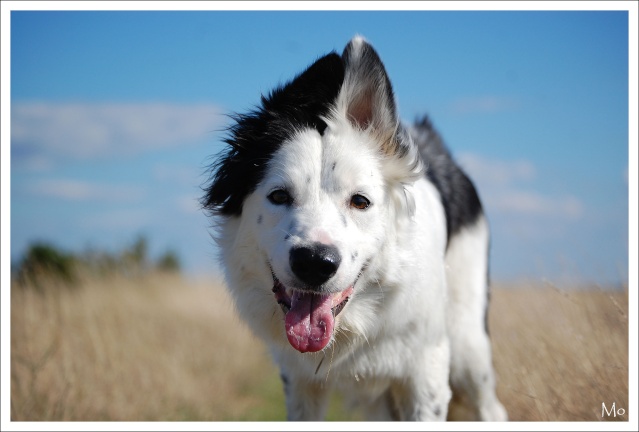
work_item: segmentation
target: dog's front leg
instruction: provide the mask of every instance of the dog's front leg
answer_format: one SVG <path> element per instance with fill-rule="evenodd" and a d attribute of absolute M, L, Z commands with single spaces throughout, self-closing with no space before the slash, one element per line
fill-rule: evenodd
<path fill-rule="evenodd" d="M 326 412 L 329 392 L 329 390 L 323 382 L 312 381 L 305 378 L 290 376 L 282 371 L 281 376 L 283 383 L 286 402 L 287 414 L 287 420 L 292 421 L 323 421 Z"/>
<path fill-rule="evenodd" d="M 403 380 L 394 382 L 391 386 L 391 401 L 394 405 L 392 409 L 399 420 L 420 421 L 446 421 L 448 407 L 452 394 L 449 384 L 448 374 L 449 370 L 449 348 L 448 341 L 443 341 L 435 346 L 422 348 L 421 357 L 415 357 L 416 362 L 411 365 L 406 376 Z"/>
<path fill-rule="evenodd" d="M 408 421 L 445 421 L 447 416 L 448 404 L 452 395 L 447 383 L 433 387 L 411 383 L 402 382 L 392 386 L 391 391 L 392 398 L 391 402 L 394 406 L 390 407 L 394 419 Z"/>

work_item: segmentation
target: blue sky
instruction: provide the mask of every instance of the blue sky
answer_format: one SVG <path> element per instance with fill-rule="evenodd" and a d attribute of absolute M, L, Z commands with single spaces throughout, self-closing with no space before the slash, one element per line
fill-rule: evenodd
<path fill-rule="evenodd" d="M 74 252 L 92 247 L 117 251 L 142 234 L 148 237 L 152 255 L 175 249 L 189 274 L 215 271 L 217 254 L 209 233 L 210 222 L 197 205 L 207 168 L 220 148 L 221 131 L 228 123 L 224 114 L 250 109 L 275 85 L 285 82 L 331 49 L 340 52 L 353 35 L 362 34 L 375 46 L 386 66 L 396 93 L 400 116 L 407 122 L 428 113 L 456 158 L 476 182 L 492 226 L 491 274 L 494 280 L 527 279 L 608 284 L 628 281 L 629 183 L 637 174 L 629 169 L 629 136 L 628 11 L 351 11 L 252 11 L 140 11 L 17 11 L 15 5 L 10 17 L 10 181 L 10 259 L 16 261 L 32 241 L 47 241 Z M 3 189 L 3 226 L 6 217 Z M 3 133 L 3 160 L 7 144 Z"/>

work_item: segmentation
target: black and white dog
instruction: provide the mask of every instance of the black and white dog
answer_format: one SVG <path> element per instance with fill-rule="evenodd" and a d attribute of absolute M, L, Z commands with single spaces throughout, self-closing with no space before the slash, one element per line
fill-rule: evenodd
<path fill-rule="evenodd" d="M 362 37 L 354 37 L 341 56 L 333 52 L 321 58 L 287 84 L 272 91 L 254 111 L 235 116 L 227 138 L 228 147 L 215 166 L 202 203 L 215 217 L 227 282 L 239 313 L 266 344 L 281 371 L 289 420 L 322 420 L 330 390 L 336 388 L 361 406 L 370 419 L 443 420 L 461 413 L 465 419 L 506 420 L 506 412 L 496 396 L 490 343 L 485 324 L 488 302 L 488 268 L 489 228 L 473 184 L 455 163 L 426 118 L 407 128 L 400 124 L 390 81 L 376 52 Z"/>

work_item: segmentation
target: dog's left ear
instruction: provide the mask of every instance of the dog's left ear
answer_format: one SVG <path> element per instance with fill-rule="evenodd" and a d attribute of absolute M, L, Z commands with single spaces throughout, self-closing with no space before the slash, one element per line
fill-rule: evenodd
<path fill-rule="evenodd" d="M 347 45 L 342 55 L 345 66 L 345 75 L 344 82 L 339 95 L 339 106 L 345 110 L 348 120 L 355 126 L 363 130 L 370 130 L 378 136 L 389 140 L 395 135 L 399 122 L 397 116 L 393 91 L 384 66 L 379 56 L 370 44 L 360 36 L 356 36 Z"/>
<path fill-rule="evenodd" d="M 382 61 L 371 45 L 362 36 L 356 36 L 347 45 L 342 55 L 345 68 L 344 81 L 337 100 L 337 109 L 345 114 L 349 122 L 354 126 L 371 134 L 379 146 L 380 153 L 387 155 L 382 166 L 385 176 L 392 188 L 391 198 L 396 204 L 396 209 L 404 209 L 398 214 L 413 215 L 415 206 L 412 194 L 404 187 L 421 177 L 423 166 L 416 147 L 408 135 L 401 129 L 391 84 Z"/>

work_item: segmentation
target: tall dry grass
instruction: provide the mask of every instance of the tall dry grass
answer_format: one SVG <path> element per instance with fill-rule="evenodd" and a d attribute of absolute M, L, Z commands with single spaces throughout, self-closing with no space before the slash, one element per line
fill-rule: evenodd
<path fill-rule="evenodd" d="M 85 281 L 72 289 L 60 286 L 38 291 L 30 289 L 12 289 L 11 346 L 11 420 L 233 420 L 246 418 L 261 405 L 260 395 L 250 390 L 265 385 L 266 378 L 256 371 L 272 369 L 263 348 L 233 314 L 231 303 L 219 283 L 189 282 L 172 275 L 156 275 L 137 279 L 113 279 L 105 281 Z"/>
<path fill-rule="evenodd" d="M 636 414 L 629 404 L 628 359 L 628 291 L 604 291 L 600 289 L 564 291 L 555 287 L 547 286 L 534 288 L 512 289 L 494 289 L 489 324 L 493 337 L 494 363 L 499 375 L 498 393 L 508 410 L 511 420 L 530 421 L 584 421 L 615 420 L 628 421 L 628 413 Z M 602 402 L 610 413 L 613 404 L 625 411 L 623 415 L 615 416 L 602 415 Z"/>
<path fill-rule="evenodd" d="M 236 316 L 222 286 L 214 281 L 195 281 L 169 275 L 153 275 L 135 279 L 84 280 L 74 289 L 52 285 L 41 291 L 13 285 L 11 299 L 11 417 L 13 421 L 36 420 L 283 420 L 285 415 L 282 392 L 277 372 L 261 343 L 255 340 Z M 561 420 L 628 420 L 628 304 L 626 292 L 572 291 L 526 287 L 521 289 L 495 288 L 493 294 L 490 326 L 494 347 L 494 361 L 498 374 L 498 392 L 512 420 L 531 421 Z M 626 409 L 625 417 L 601 418 L 601 403 Z M 334 404 L 329 413 L 329 419 L 358 419 Z"/>

